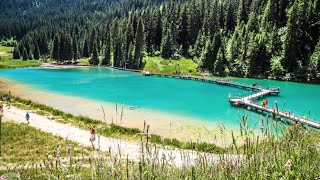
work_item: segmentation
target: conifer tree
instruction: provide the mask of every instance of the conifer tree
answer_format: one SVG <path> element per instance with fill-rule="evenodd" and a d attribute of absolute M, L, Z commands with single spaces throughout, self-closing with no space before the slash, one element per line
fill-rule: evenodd
<path fill-rule="evenodd" d="M 164 40 L 162 44 L 161 51 L 162 57 L 165 58 L 170 58 L 172 55 L 172 47 L 170 34 L 170 30 L 168 28 L 166 35 L 164 36 Z"/>
<path fill-rule="evenodd" d="M 298 18 L 298 10 L 297 3 L 294 3 L 292 7 L 290 8 L 289 13 L 287 25 L 287 29 L 285 37 L 284 47 L 283 58 L 284 63 L 283 64 L 286 69 L 290 72 L 293 72 L 294 70 L 297 66 L 298 56 L 297 52 L 298 48 L 298 26 L 297 22 Z"/>
<path fill-rule="evenodd" d="M 240 0 L 239 5 L 237 17 L 237 24 L 240 24 L 243 20 L 245 24 L 246 22 L 247 17 L 245 5 L 245 0 Z"/>
<path fill-rule="evenodd" d="M 33 56 L 35 60 L 39 60 L 40 58 L 40 53 L 38 45 L 36 43 L 34 50 L 34 56 Z"/>
<path fill-rule="evenodd" d="M 217 54 L 217 58 L 214 64 L 214 74 L 218 76 L 226 76 L 227 74 L 227 72 L 225 70 L 225 65 L 226 61 L 225 54 L 223 47 L 222 47 L 220 48 L 219 49 Z"/>
<path fill-rule="evenodd" d="M 310 71 L 311 78 L 315 78 L 316 77 L 320 78 L 320 38 L 319 38 L 318 42 L 312 55 L 310 58 L 309 69 L 309 73 Z"/>
<path fill-rule="evenodd" d="M 24 61 L 28 60 L 28 54 L 26 48 L 23 48 L 23 59 Z"/>
<path fill-rule="evenodd" d="M 28 58 L 29 60 L 33 60 L 33 56 L 32 49 L 30 47 L 28 54 Z"/>
<path fill-rule="evenodd" d="M 58 60 L 60 59 L 59 56 L 60 53 L 59 52 L 60 40 L 58 35 L 56 35 L 53 42 L 53 47 L 52 56 L 53 60 L 59 61 Z"/>
<path fill-rule="evenodd" d="M 87 39 L 85 39 L 84 42 L 83 51 L 82 56 L 86 58 L 89 58 L 89 49 Z"/>
<path fill-rule="evenodd" d="M 101 65 L 111 65 L 111 46 L 110 35 L 108 32 L 106 40 L 106 46 L 103 61 L 102 59 Z"/>
<path fill-rule="evenodd" d="M 225 28 L 227 32 L 233 31 L 234 30 L 235 22 L 234 12 L 234 8 L 232 4 L 231 0 L 228 0 L 227 3 L 227 7 L 225 21 Z"/>
<path fill-rule="evenodd" d="M 128 56 L 128 66 L 131 70 L 133 68 L 134 64 L 134 45 L 132 43 L 129 45 Z"/>
<path fill-rule="evenodd" d="M 99 60 L 98 53 L 96 45 L 96 43 L 94 43 L 92 49 L 92 56 L 89 62 L 90 62 L 91 65 L 99 65 Z"/>
<path fill-rule="evenodd" d="M 20 59 L 20 53 L 18 45 L 16 45 L 13 52 L 13 59 Z"/>
<path fill-rule="evenodd" d="M 78 44 L 76 39 L 74 36 L 72 43 L 73 49 L 72 53 L 73 51 L 73 59 L 75 63 L 79 58 L 78 45 Z"/>
<path fill-rule="evenodd" d="M 188 56 L 188 48 L 189 44 L 188 42 L 188 38 L 187 38 L 189 33 L 188 30 L 188 22 L 187 9 L 188 8 L 184 7 L 182 12 L 181 19 L 181 27 L 179 32 L 178 41 L 179 44 L 182 44 L 182 54 L 186 56 L 187 54 Z"/>
<path fill-rule="evenodd" d="M 134 66 L 136 69 L 140 69 L 142 65 L 143 52 L 144 48 L 144 30 L 142 19 L 140 19 L 138 25 L 136 33 L 135 44 L 134 60 L 135 62 Z"/>

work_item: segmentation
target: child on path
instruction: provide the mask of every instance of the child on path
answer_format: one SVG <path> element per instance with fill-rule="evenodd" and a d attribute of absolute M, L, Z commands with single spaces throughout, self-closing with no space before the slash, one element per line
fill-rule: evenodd
<path fill-rule="evenodd" d="M 11 107 L 11 98 L 9 94 L 6 99 L 7 103 L 7 106 L 9 110 Z"/>
<path fill-rule="evenodd" d="M 27 121 L 27 124 L 29 124 L 29 122 L 30 116 L 28 112 L 27 112 L 25 117 Z"/>
<path fill-rule="evenodd" d="M 91 126 L 93 127 L 90 127 L 89 131 L 91 135 L 90 140 L 91 142 L 95 141 L 95 128 L 94 130 L 95 126 Z"/>

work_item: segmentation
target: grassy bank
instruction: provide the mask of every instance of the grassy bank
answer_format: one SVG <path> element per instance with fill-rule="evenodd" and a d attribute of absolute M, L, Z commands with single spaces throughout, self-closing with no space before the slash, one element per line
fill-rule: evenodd
<path fill-rule="evenodd" d="M 73 142 L 64 140 L 63 138 L 55 136 L 51 134 L 43 132 L 39 130 L 24 124 L 17 124 L 9 121 L 5 121 L 7 122 L 2 123 L 2 152 L 0 158 L 0 166 L 5 166 L 9 164 L 16 164 L 37 163 L 41 161 L 49 156 L 54 156 L 54 150 L 59 150 L 59 152 L 65 156 L 68 149 L 72 149 L 73 155 L 78 155 L 86 149 L 82 147 Z"/>
<path fill-rule="evenodd" d="M 116 124 L 110 123 L 110 124 L 104 121 L 96 120 L 92 119 L 88 117 L 80 116 L 75 116 L 71 114 L 65 113 L 61 111 L 45 105 L 37 103 L 17 97 L 12 97 L 12 105 L 22 109 L 28 110 L 32 110 L 38 114 L 47 116 L 50 119 L 59 122 L 67 124 L 71 124 L 82 129 L 87 130 L 92 126 L 95 126 L 97 133 L 103 136 L 124 139 L 134 141 L 148 140 L 148 142 L 154 143 L 160 146 L 169 146 L 173 148 L 188 149 L 195 150 L 203 152 L 218 153 L 222 153 L 226 151 L 224 148 L 219 147 L 214 144 L 202 142 L 201 143 L 191 142 L 186 142 L 180 141 L 176 139 L 162 138 L 158 135 L 148 133 L 148 125 L 146 124 L 143 126 L 146 127 L 142 130 L 135 128 L 128 128 L 120 126 Z M 0 94 L 1 96 L 7 96 L 4 94 Z"/>
<path fill-rule="evenodd" d="M 145 57 L 144 59 L 146 63 L 144 69 L 144 71 L 152 71 L 153 73 L 172 74 L 181 74 L 200 75 L 200 72 L 197 64 L 190 59 L 182 58 L 184 59 L 178 60 L 166 60 L 160 57 Z"/>
<path fill-rule="evenodd" d="M 41 61 L 37 60 L 29 60 L 25 61 L 21 60 L 14 60 L 12 59 L 12 55 L 11 51 L 13 51 L 13 47 L 0 46 L 0 69 L 7 68 L 14 68 L 31 67 L 35 67 L 41 65 Z"/>
<path fill-rule="evenodd" d="M 240 126 L 242 133 L 246 140 L 243 142 L 243 146 L 239 148 L 235 142 L 230 151 L 239 158 L 229 159 L 222 155 L 213 161 L 208 153 L 200 155 L 195 152 L 199 157 L 195 162 L 188 161 L 189 156 L 183 153 L 183 166 L 179 168 L 172 166 L 169 161 L 164 158 L 158 158 L 158 154 L 149 153 L 147 146 L 141 146 L 143 153 L 139 162 L 133 162 L 125 158 L 121 160 L 119 156 L 100 154 L 96 157 L 91 158 L 83 161 L 84 164 L 88 164 L 88 166 L 74 166 L 67 164 L 58 164 L 53 160 L 51 164 L 57 164 L 56 166 L 50 166 L 34 167 L 20 170 L 5 170 L 0 173 L 14 176 L 18 176 L 23 179 L 28 177 L 39 178 L 78 179 L 178 179 L 320 179 L 320 150 L 319 146 L 320 140 L 320 132 L 294 126 L 288 127 L 284 126 L 269 119 L 263 119 L 268 122 L 264 127 L 260 127 L 261 131 L 257 134 L 251 129 L 248 128 L 248 119 L 244 116 L 241 121 Z M 278 133 L 282 135 L 279 139 Z"/>
<path fill-rule="evenodd" d="M 0 61 L 0 68 L 14 68 L 31 67 L 36 67 L 41 65 L 41 61 L 37 60 L 30 60 L 26 61 L 20 60 L 3 60 L 5 61 Z"/>

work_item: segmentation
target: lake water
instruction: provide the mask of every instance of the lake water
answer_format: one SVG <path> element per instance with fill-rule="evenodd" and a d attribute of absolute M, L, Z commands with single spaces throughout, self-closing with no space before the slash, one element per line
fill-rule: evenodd
<path fill-rule="evenodd" d="M 200 121 L 215 122 L 223 123 L 226 126 L 238 126 L 239 117 L 246 113 L 250 114 L 251 118 L 259 120 L 259 115 L 253 112 L 249 113 L 242 109 L 231 106 L 228 100 L 229 93 L 244 94 L 252 93 L 250 91 L 224 86 L 195 81 L 155 77 L 146 77 L 137 73 L 105 68 L 101 68 L 83 67 L 85 68 L 63 69 L 48 69 L 34 68 L 14 69 L 0 70 L 0 76 L 15 82 L 25 84 L 40 90 L 81 97 L 96 100 L 114 103 L 125 104 L 129 106 L 142 107 L 194 118 Z M 241 83 L 251 84 L 255 82 L 264 87 L 280 87 L 281 91 L 280 95 L 275 97 L 267 97 L 269 101 L 270 106 L 274 106 L 274 101 L 278 101 L 280 110 L 285 109 L 295 114 L 308 117 L 320 122 L 320 85 L 315 85 L 287 82 L 264 80 L 234 78 L 231 80 Z"/>

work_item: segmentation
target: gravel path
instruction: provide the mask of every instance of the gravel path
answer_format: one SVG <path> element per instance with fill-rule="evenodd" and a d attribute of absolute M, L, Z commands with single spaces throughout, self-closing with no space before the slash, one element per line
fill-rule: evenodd
<path fill-rule="evenodd" d="M 47 117 L 32 113 L 28 113 L 30 114 L 30 122 L 29 126 L 31 126 L 41 130 L 61 137 L 78 143 L 85 146 L 92 146 L 92 145 L 89 139 L 90 135 L 89 131 L 83 130 L 71 125 L 61 123 L 50 120 Z M 207 160 L 215 163 L 219 162 L 221 155 L 213 154 L 198 153 L 193 151 L 188 150 L 168 149 L 157 148 L 156 151 L 154 148 L 150 148 L 149 153 L 144 153 L 145 157 L 148 157 L 156 162 L 160 162 L 164 160 L 168 163 L 176 166 L 181 167 L 194 164 L 200 156 L 206 155 Z M 129 157 L 127 158 L 134 161 L 139 161 L 141 156 L 142 152 L 141 144 L 137 142 L 131 142 L 113 138 L 109 138 L 102 136 L 97 135 L 97 138 L 93 145 L 97 148 L 100 144 L 100 151 L 109 151 L 113 156 L 117 155 L 123 158 Z M 18 123 L 26 123 L 25 117 L 26 111 L 13 107 L 8 110 L 5 106 L 4 115 L 4 120 L 11 120 Z M 239 159 L 237 155 L 231 155 L 225 154 L 224 158 L 235 162 Z M 146 151 L 145 147 L 143 151 Z"/>

